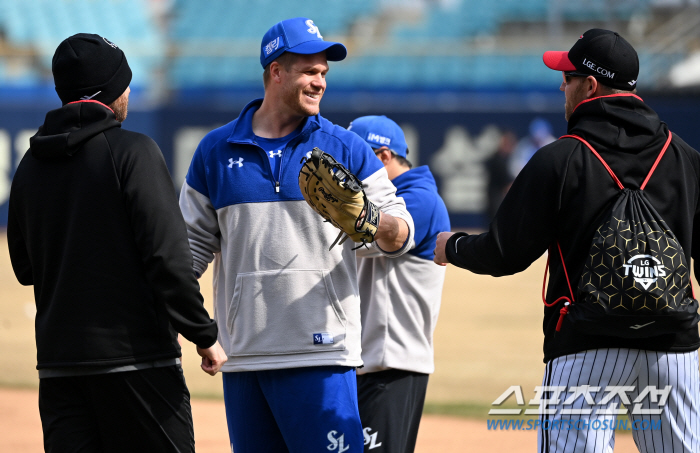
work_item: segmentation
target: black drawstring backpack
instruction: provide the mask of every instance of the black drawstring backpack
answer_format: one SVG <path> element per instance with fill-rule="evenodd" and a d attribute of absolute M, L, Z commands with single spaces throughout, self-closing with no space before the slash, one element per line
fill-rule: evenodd
<path fill-rule="evenodd" d="M 553 306 L 564 300 L 556 330 L 560 330 L 565 314 L 577 330 L 584 333 L 629 338 L 640 338 L 681 332 L 697 325 L 700 318 L 698 314 L 698 301 L 694 299 L 689 265 L 683 250 L 673 233 L 648 200 L 643 190 L 671 142 L 672 135 L 669 131 L 668 139 L 639 190 L 625 188 L 604 160 L 586 140 L 574 135 L 563 136 L 581 140 L 603 164 L 621 191 L 607 212 L 601 217 L 602 221 L 594 235 L 577 290 L 577 297 L 575 301 L 561 250 L 557 243 L 571 297 L 561 297 L 546 306 Z"/>

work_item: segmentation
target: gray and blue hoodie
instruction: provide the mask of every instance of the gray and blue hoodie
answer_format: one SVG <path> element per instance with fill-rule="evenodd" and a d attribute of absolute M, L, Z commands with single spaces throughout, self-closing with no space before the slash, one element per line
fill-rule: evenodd
<path fill-rule="evenodd" d="M 420 166 L 404 173 L 391 180 L 397 189 L 397 194 L 403 198 L 414 221 L 414 248 L 399 258 L 388 259 L 371 250 L 358 249 L 358 277 L 360 285 L 362 329 L 362 357 L 365 366 L 358 371 L 358 375 L 390 369 L 398 369 L 428 374 L 434 371 L 433 335 L 439 312 L 446 268 L 433 262 L 436 239 L 439 232 L 450 231 L 450 223 L 447 209 L 438 192 L 435 180 L 427 166 Z"/>
<path fill-rule="evenodd" d="M 187 225 L 195 272 L 200 276 L 214 259 L 214 314 L 219 327 L 219 340 L 230 358 L 221 371 L 228 372 L 338 365 L 361 367 L 360 306 L 354 245 L 350 240 L 328 251 L 339 231 L 308 206 L 298 186 L 298 176 L 303 160 L 315 146 L 322 149 L 348 168 L 363 181 L 366 194 L 382 211 L 404 220 L 409 224 L 410 234 L 402 249 L 385 255 L 400 256 L 413 246 L 413 221 L 381 163 L 361 138 L 317 115 L 306 119 L 298 136 L 292 139 L 283 150 L 279 174 L 274 176 L 266 152 L 256 143 L 252 128 L 252 116 L 262 103 L 261 98 L 247 105 L 236 120 L 209 133 L 200 143 L 195 153 L 181 192 L 180 205 Z"/>

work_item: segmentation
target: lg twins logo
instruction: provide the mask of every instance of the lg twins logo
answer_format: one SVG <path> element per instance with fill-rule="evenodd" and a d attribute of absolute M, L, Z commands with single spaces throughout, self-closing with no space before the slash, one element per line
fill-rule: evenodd
<path fill-rule="evenodd" d="M 656 282 L 658 277 L 664 277 L 667 275 L 663 264 L 656 258 L 650 255 L 636 255 L 628 260 L 623 266 L 625 270 L 625 276 L 628 276 L 631 270 L 634 280 L 642 286 L 647 291 L 651 285 Z"/>
<path fill-rule="evenodd" d="M 315 34 L 319 39 L 323 39 L 322 35 L 321 35 L 319 30 L 312 20 L 311 21 L 310 19 L 305 21 L 305 23 L 309 28 L 306 30 L 311 34 Z"/>

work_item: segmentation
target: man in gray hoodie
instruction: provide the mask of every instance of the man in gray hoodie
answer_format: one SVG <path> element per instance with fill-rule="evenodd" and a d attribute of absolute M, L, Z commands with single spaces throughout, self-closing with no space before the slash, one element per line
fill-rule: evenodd
<path fill-rule="evenodd" d="M 414 168 L 407 159 L 408 149 L 403 131 L 395 122 L 385 116 L 366 116 L 354 119 L 349 128 L 367 142 L 386 169 L 390 179 L 397 189 L 396 195 L 403 198 L 414 222 L 415 247 L 400 257 L 390 258 L 377 253 L 375 249 L 358 248 L 358 277 L 361 302 L 362 340 L 362 359 L 365 366 L 357 370 L 358 400 L 365 441 L 365 451 L 380 452 L 410 452 L 414 450 L 428 382 L 428 375 L 434 371 L 433 352 L 433 332 L 436 326 L 446 268 L 433 264 L 433 252 L 438 232 L 451 230 L 446 206 L 438 193 L 435 181 L 427 165 Z"/>

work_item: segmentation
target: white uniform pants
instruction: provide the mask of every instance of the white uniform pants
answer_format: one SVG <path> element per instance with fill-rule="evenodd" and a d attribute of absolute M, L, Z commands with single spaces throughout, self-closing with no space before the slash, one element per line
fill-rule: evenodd
<path fill-rule="evenodd" d="M 700 453 L 700 385 L 698 352 L 670 353 L 631 349 L 611 348 L 590 350 L 556 358 L 546 365 L 543 383 L 544 391 L 540 408 L 541 427 L 538 431 L 538 453 L 613 453 L 615 432 L 610 426 L 619 426 L 615 412 L 627 410 L 629 421 L 626 428 L 631 431 L 638 449 L 643 453 Z"/>

